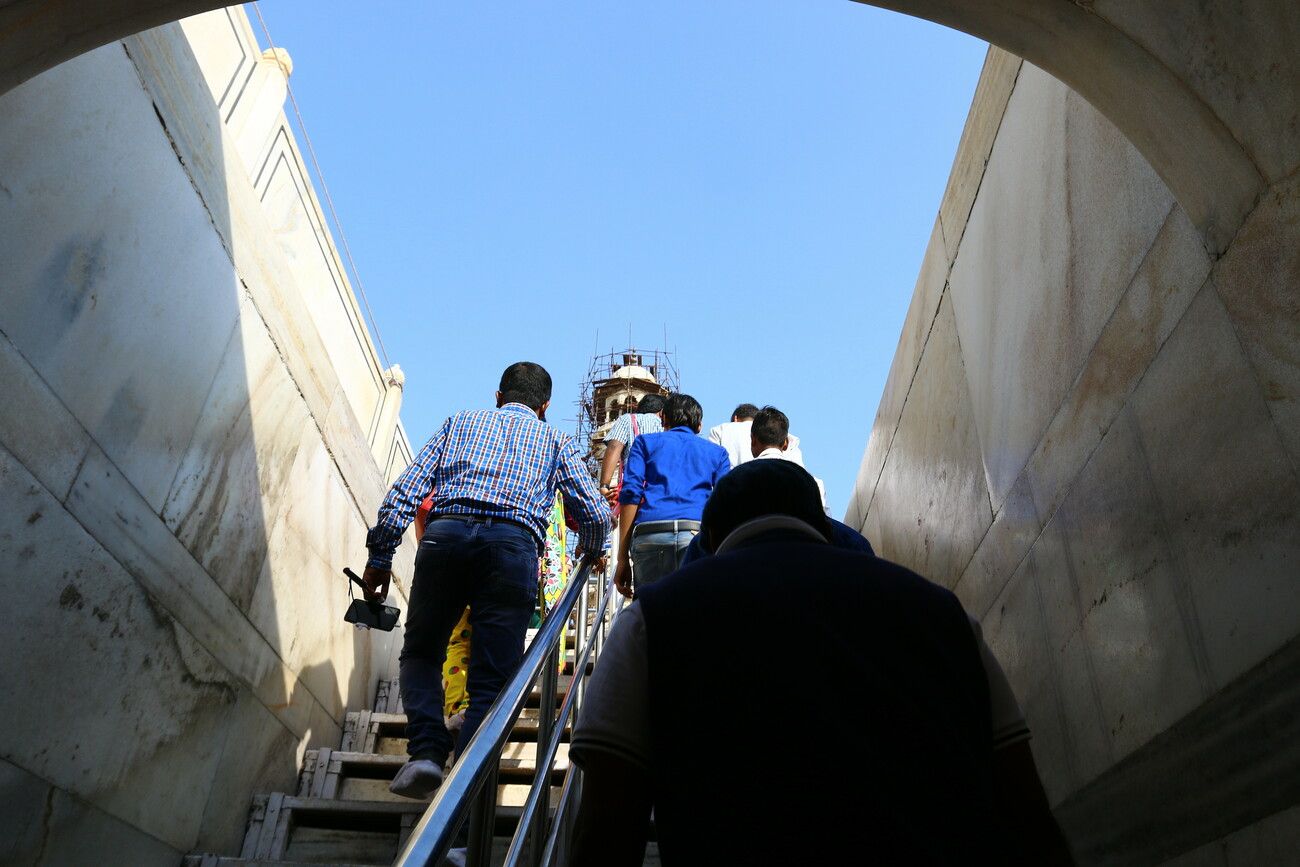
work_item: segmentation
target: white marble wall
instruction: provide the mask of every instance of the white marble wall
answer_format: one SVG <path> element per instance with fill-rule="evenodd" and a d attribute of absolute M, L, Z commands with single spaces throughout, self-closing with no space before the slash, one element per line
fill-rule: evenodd
<path fill-rule="evenodd" d="M 990 53 L 924 262 L 847 516 L 883 553 L 952 588 L 983 625 L 1026 709 L 1044 782 L 1085 862 L 1153 863 L 1283 811 L 1294 795 L 1266 778 L 1299 770 L 1284 726 L 1272 725 L 1278 748 L 1270 764 L 1252 756 L 1240 710 L 1266 700 L 1265 669 L 1290 656 L 1300 625 L 1300 303 L 1300 199 L 1295 178 L 1275 184 L 1217 262 L 1159 177 L 1115 128 L 1075 93 L 1039 70 L 995 49 Z M 1258 783 L 1227 806 L 1210 809 L 1215 786 L 1229 792 L 1228 778 Z M 1154 796 L 1170 775 L 1199 769 L 1207 781 Z"/>
<path fill-rule="evenodd" d="M 411 456 L 382 371 L 278 106 L 268 111 L 274 75 L 217 105 L 210 84 L 221 52 L 193 51 L 203 28 L 240 20 L 223 11 L 106 46 L 35 78 L 0 99 L 0 389 L 8 406 L 0 420 L 0 542 L 9 566 L 0 580 L 11 608 L 10 628 L 0 634 L 0 693 L 6 725 L 0 728 L 0 863 L 95 863 L 105 850 L 132 864 L 174 864 L 184 851 L 237 849 L 251 792 L 289 788 L 303 749 L 336 743 L 344 710 L 369 702 L 377 677 L 390 675 L 396 637 L 357 632 L 340 619 L 349 597 L 340 568 L 361 566 L 365 528 L 388 480 Z M 296 167 L 285 175 L 312 224 L 308 234 L 285 231 L 294 218 L 245 165 L 258 144 Z M 398 572 L 409 576 L 409 547 Z"/>

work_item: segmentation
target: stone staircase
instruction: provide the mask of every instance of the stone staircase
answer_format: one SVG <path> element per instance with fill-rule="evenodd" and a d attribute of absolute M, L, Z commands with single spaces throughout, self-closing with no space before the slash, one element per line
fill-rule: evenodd
<path fill-rule="evenodd" d="M 309 750 L 305 754 L 295 793 L 255 794 L 241 851 L 237 857 L 203 854 L 186 856 L 185 867 L 232 867 L 236 865 L 383 865 L 392 863 L 428 804 L 390 794 L 388 784 L 406 759 L 405 717 L 396 680 L 380 682 L 373 708 L 347 713 L 339 747 Z M 536 763 L 540 690 L 535 688 L 514 727 L 500 763 L 493 863 L 500 863 L 536 773 Z M 551 803 L 556 803 L 568 764 L 567 727 L 552 774 Z M 557 709 L 572 684 L 573 654 L 571 649 L 557 688 Z"/>

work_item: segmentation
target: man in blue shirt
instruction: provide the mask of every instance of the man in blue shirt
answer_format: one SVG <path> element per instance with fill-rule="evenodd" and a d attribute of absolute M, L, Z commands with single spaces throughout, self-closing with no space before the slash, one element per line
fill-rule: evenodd
<path fill-rule="evenodd" d="M 604 439 L 605 449 L 600 472 L 600 491 L 610 502 L 612 506 L 617 506 L 621 477 L 621 465 L 638 435 L 663 432 L 661 413 L 665 402 L 664 398 L 656 393 L 641 397 L 634 411 L 620 416 L 610 428 Z"/>
<path fill-rule="evenodd" d="M 716 484 L 732 467 L 725 449 L 698 436 L 704 415 L 700 404 L 690 395 L 676 394 L 667 397 L 663 411 L 665 432 L 639 436 L 633 444 L 627 460 L 619 500 L 619 562 L 615 583 L 622 594 L 631 597 L 633 578 L 639 588 L 677 570 L 682 554 L 699 530 L 704 505 Z"/>
<path fill-rule="evenodd" d="M 495 698 L 522 658 L 526 629 L 538 597 L 539 561 L 558 488 L 566 510 L 578 523 L 580 548 L 601 551 L 610 525 L 609 511 L 571 438 L 544 423 L 552 387 L 550 375 L 540 365 L 521 361 L 505 369 L 496 396 L 497 409 L 460 412 L 448 419 L 394 484 L 380 508 L 377 522 L 366 537 L 370 556 L 363 578 L 369 598 L 384 598 L 390 581 L 392 557 L 422 498 L 434 490 L 434 505 L 417 553 L 400 662 L 400 688 L 407 717 L 408 760 L 389 787 L 395 794 L 421 799 L 429 797 L 442 782 L 442 769 L 453 745 L 443 719 L 442 665 L 451 632 L 468 605 L 473 636 L 468 669 L 469 708 L 459 735 L 457 752 L 468 744 Z"/>

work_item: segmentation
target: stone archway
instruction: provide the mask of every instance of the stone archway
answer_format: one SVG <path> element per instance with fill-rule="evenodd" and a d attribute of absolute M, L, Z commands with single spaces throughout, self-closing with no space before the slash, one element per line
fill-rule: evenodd
<path fill-rule="evenodd" d="M 874 5 L 923 18 L 975 35 L 1030 61 L 1080 93 L 1129 138 L 1158 172 L 1201 232 L 1212 256 L 1223 252 L 1266 186 L 1289 174 L 1300 162 L 1300 133 L 1295 130 L 1300 104 L 1300 61 L 1293 49 L 1300 26 L 1300 11 L 1285 2 L 1254 10 L 1250 19 L 1229 9 L 1228 0 L 1211 0 L 1185 12 L 1173 12 L 1157 1 L 1115 2 L 1108 0 L 993 0 L 976 4 L 957 0 L 869 0 Z M 225 5 L 221 0 L 110 0 L 90 5 L 69 0 L 0 0 L 0 93 L 67 59 L 132 33 Z"/>

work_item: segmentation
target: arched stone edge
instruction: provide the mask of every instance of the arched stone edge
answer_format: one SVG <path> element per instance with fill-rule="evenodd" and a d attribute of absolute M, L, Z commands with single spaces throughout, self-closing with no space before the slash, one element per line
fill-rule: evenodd
<path fill-rule="evenodd" d="M 1216 257 L 1224 251 L 1265 188 L 1263 177 L 1231 131 L 1182 80 L 1128 35 L 1080 4 L 1055 0 L 857 0 L 931 21 L 980 37 L 1037 65 L 1081 94 L 1124 133 L 1155 168 L 1201 232 L 1210 253 Z M 109 42 L 164 23 L 227 5 L 219 0 L 106 0 L 92 4 L 71 0 L 0 0 L 0 95 L 54 65 Z"/>

